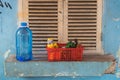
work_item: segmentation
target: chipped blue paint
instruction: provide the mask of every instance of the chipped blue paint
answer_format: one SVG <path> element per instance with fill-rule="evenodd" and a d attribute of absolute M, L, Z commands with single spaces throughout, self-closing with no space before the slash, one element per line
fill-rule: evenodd
<path fill-rule="evenodd" d="M 3 0 L 1 1 L 6 1 L 10 3 L 12 7 L 12 10 L 3 8 L 0 7 L 0 11 L 2 11 L 2 13 L 0 15 L 1 21 L 2 19 L 2 25 L 0 22 L 0 80 L 119 80 L 116 76 L 111 74 L 109 75 L 105 75 L 101 77 L 78 77 L 74 78 L 68 77 L 56 77 L 58 78 L 52 77 L 47 77 L 31 78 L 17 78 L 5 77 L 4 72 L 3 66 L 4 62 L 4 53 L 9 50 L 12 52 L 10 53 L 15 53 L 15 35 L 14 35 L 17 28 L 17 0 Z M 104 0 L 104 5 L 103 9 L 104 7 L 103 22 L 103 46 L 104 50 L 106 53 L 110 53 L 114 55 L 115 57 L 116 55 L 116 53 L 118 49 L 118 47 L 120 44 L 120 34 L 119 36 L 120 32 L 120 0 Z"/>
<path fill-rule="evenodd" d="M 111 67 L 112 63 L 113 62 L 83 62 L 85 61 L 81 62 L 49 62 L 45 61 L 37 62 L 39 61 L 35 62 L 34 61 L 32 62 L 27 62 L 21 63 L 23 62 L 18 62 L 14 61 L 16 62 L 5 62 L 5 72 L 6 76 L 19 77 L 17 76 L 22 77 L 31 77 L 46 76 L 55 76 L 53 77 L 62 76 L 74 76 L 72 77 L 81 76 L 102 76 L 104 74 L 105 70 L 109 68 L 110 65 Z M 98 69 L 96 68 L 101 67 Z M 25 67 L 20 67 L 23 66 Z"/>

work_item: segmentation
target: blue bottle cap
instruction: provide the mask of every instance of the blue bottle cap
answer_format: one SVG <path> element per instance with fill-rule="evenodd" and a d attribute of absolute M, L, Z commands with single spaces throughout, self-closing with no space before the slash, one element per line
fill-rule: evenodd
<path fill-rule="evenodd" d="M 27 23 L 25 22 L 21 22 L 21 26 L 25 27 L 26 25 L 27 27 Z"/>

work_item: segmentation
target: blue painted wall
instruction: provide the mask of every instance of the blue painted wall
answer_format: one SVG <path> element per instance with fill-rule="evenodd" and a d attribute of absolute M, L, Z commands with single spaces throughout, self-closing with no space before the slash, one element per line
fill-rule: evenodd
<path fill-rule="evenodd" d="M 0 80 L 62 80 L 60 79 L 65 80 L 120 80 L 120 79 L 117 78 L 116 75 L 108 74 L 101 77 L 78 77 L 74 78 L 70 77 L 56 77 L 58 78 L 52 77 L 47 77 L 31 78 L 12 78 L 4 76 L 4 68 L 3 66 L 6 55 L 9 51 L 12 55 L 12 53 L 15 53 L 15 33 L 17 29 L 17 0 L 3 0 L 1 1 L 9 3 L 12 7 L 12 9 L 9 8 L 4 5 L 4 7 L 1 6 L 1 2 L 0 5 Z M 120 0 L 104 0 L 103 11 L 103 32 L 102 30 L 103 38 L 103 46 L 105 53 L 110 53 L 116 56 L 116 52 L 118 51 L 118 47 L 120 44 Z"/>
<path fill-rule="evenodd" d="M 103 26 L 102 26 L 103 28 L 103 32 L 102 30 L 103 34 L 102 37 L 103 35 L 103 46 L 104 50 L 106 53 L 110 53 L 114 55 L 115 57 L 116 55 L 116 51 L 117 53 L 120 43 L 120 0 L 102 0 L 104 1 L 103 10 L 103 19 L 102 23 L 103 21 Z"/>

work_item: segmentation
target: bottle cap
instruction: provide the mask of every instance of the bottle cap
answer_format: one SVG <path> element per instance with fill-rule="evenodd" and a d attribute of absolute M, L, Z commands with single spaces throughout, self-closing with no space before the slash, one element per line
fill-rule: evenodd
<path fill-rule="evenodd" d="M 27 25 L 27 23 L 25 22 L 21 22 L 21 26 L 23 27 L 26 27 Z"/>

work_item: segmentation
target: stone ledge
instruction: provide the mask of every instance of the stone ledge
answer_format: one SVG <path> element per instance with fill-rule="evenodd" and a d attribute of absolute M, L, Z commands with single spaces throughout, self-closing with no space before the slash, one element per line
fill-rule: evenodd
<path fill-rule="evenodd" d="M 32 77 L 49 76 L 100 76 L 104 74 L 105 73 L 114 73 L 115 67 L 115 60 L 113 56 L 111 55 L 85 55 L 83 56 L 83 60 L 81 61 L 73 61 L 69 62 L 71 61 L 66 62 L 68 61 L 54 62 L 49 62 L 45 59 L 39 60 L 39 57 L 38 57 L 31 61 L 24 62 L 20 62 L 16 60 L 14 55 L 11 55 L 6 59 L 5 64 L 5 74 L 6 76 L 27 77 Z"/>

